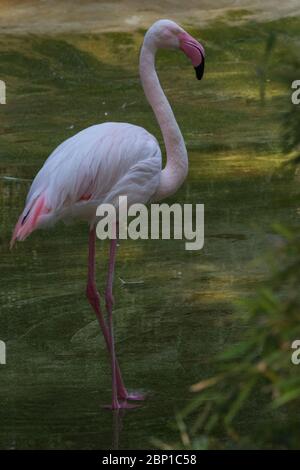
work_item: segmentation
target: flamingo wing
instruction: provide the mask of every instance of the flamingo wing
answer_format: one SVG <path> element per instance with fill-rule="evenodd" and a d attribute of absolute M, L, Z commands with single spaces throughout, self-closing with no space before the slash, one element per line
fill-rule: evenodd
<path fill-rule="evenodd" d="M 156 138 L 142 128 L 134 125 L 122 123 L 105 123 L 87 128 L 68 139 L 58 146 L 47 159 L 35 178 L 28 193 L 25 207 L 16 225 L 11 242 L 11 247 L 16 240 L 23 240 L 34 230 L 39 227 L 51 225 L 61 219 L 67 220 L 74 217 L 87 220 L 91 223 L 95 218 L 96 207 L 102 202 L 116 204 L 119 195 L 127 195 L 129 205 L 137 202 L 146 203 L 155 192 L 159 184 L 161 168 L 161 153 Z"/>

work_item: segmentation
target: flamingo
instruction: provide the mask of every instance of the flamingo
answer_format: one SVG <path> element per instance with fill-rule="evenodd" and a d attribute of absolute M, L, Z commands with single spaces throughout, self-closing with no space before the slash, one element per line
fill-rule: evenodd
<path fill-rule="evenodd" d="M 158 20 L 146 32 L 140 54 L 139 67 L 140 77 L 145 95 L 154 112 L 163 136 L 167 157 L 166 166 L 162 170 L 162 159 L 160 147 L 155 137 L 143 128 L 132 124 L 117 122 L 109 122 L 93 125 L 79 132 L 62 143 L 52 152 L 34 179 L 26 199 L 25 207 L 16 224 L 10 244 L 11 249 L 16 241 L 24 241 L 34 230 L 51 226 L 58 221 L 73 218 L 87 221 L 89 225 L 88 258 L 88 270 L 86 294 L 89 302 L 95 313 L 104 337 L 110 358 L 112 374 L 112 402 L 110 408 L 114 410 L 136 406 L 129 402 L 142 400 L 146 397 L 138 392 L 129 392 L 124 384 L 116 354 L 113 330 L 113 283 L 117 244 L 117 231 L 115 226 L 115 237 L 110 242 L 109 263 L 105 293 L 105 300 L 107 319 L 104 317 L 100 302 L 100 295 L 96 287 L 95 268 L 96 210 L 100 203 L 111 203 L 116 207 L 119 196 L 127 196 L 128 204 L 145 203 L 162 200 L 176 192 L 186 178 L 188 170 L 188 158 L 184 140 L 169 103 L 161 87 L 155 68 L 155 56 L 158 49 L 181 49 L 191 61 L 195 69 L 197 78 L 201 79 L 204 71 L 205 53 L 203 46 L 176 23 L 169 20 Z"/>

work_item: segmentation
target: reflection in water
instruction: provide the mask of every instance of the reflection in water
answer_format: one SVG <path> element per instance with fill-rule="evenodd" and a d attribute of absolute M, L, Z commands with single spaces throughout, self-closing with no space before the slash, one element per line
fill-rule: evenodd
<path fill-rule="evenodd" d="M 118 450 L 119 446 L 120 434 L 122 430 L 124 414 L 125 410 L 123 409 L 117 409 L 112 412 L 112 418 L 113 424 L 112 428 L 113 430 L 112 449 L 114 450 Z"/>

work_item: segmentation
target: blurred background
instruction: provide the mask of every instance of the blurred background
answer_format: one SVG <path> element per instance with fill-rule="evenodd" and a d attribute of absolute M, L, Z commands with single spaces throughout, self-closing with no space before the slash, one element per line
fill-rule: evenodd
<path fill-rule="evenodd" d="M 300 7 L 298 1 L 195 1 L 185 2 L 99 1 L 0 1 L 0 79 L 6 83 L 6 105 L 0 105 L 0 254 L 0 339 L 7 344 L 7 365 L 0 365 L 0 449 L 41 449 L 234 448 L 299 448 L 300 367 L 291 362 L 293 340 L 300 339 L 299 147 L 300 135 L 300 105 L 291 104 L 292 82 L 300 78 Z M 200 252 L 185 252 L 184 241 L 125 241 L 120 244 L 115 283 L 117 349 L 128 388 L 139 388 L 149 393 L 149 399 L 140 408 L 115 415 L 101 408 L 110 398 L 110 371 L 102 338 L 85 294 L 87 254 L 87 227 L 83 224 L 69 226 L 59 225 L 49 232 L 39 231 L 10 253 L 8 247 L 13 226 L 23 206 L 30 182 L 49 154 L 62 140 L 93 124 L 108 121 L 125 121 L 143 126 L 157 137 L 164 151 L 160 131 L 142 90 L 138 74 L 138 55 L 146 29 L 158 18 L 173 19 L 204 44 L 207 52 L 205 80 L 198 82 L 186 58 L 179 52 L 159 51 L 156 67 L 185 139 L 190 158 L 189 176 L 180 191 L 168 202 L 205 203 L 205 247 Z M 98 288 L 103 292 L 109 245 L 98 243 Z"/>
<path fill-rule="evenodd" d="M 299 14 L 299 5 L 297 0 L 288 0 L 284 2 L 277 0 L 266 0 L 262 3 L 258 0 L 189 0 L 188 4 L 178 0 L 170 0 L 164 1 L 154 0 L 150 3 L 143 0 L 110 1 L 94 0 L 1 0 L 1 15 L 0 24 L 2 29 L 12 33 L 46 33 L 55 34 L 59 32 L 77 32 L 100 33 L 104 31 L 133 31 L 139 27 L 148 28 L 150 24 L 159 18 L 171 18 L 179 23 L 184 20 L 185 24 L 203 26 L 211 21 L 221 17 L 229 11 L 233 12 L 242 10 L 247 19 L 272 20 L 287 16 Z"/>

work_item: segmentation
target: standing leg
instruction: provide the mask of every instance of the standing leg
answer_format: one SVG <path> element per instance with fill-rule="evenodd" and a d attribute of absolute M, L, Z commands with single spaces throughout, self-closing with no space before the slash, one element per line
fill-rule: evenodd
<path fill-rule="evenodd" d="M 107 281 L 105 295 L 106 307 L 108 314 L 108 322 L 109 338 L 111 350 L 112 383 L 112 409 L 117 409 L 121 407 L 118 402 L 117 389 L 116 364 L 115 349 L 114 338 L 112 313 L 114 301 L 112 290 L 114 274 L 115 261 L 116 257 L 117 239 L 112 239 L 110 242 L 109 269 L 108 270 Z"/>
<path fill-rule="evenodd" d="M 108 329 L 101 310 L 100 303 L 100 296 L 98 291 L 97 291 L 95 279 L 95 249 L 96 231 L 94 226 L 90 231 L 89 238 L 89 245 L 88 268 L 88 279 L 86 292 L 89 302 L 94 310 L 105 340 L 109 354 L 111 350 L 109 330 Z M 117 359 L 115 359 L 116 365 L 115 364 L 118 395 L 118 397 L 123 400 L 128 399 L 137 399 L 137 396 L 131 396 L 127 391 L 124 385 L 121 374 Z"/>
<path fill-rule="evenodd" d="M 96 231 L 94 226 L 90 231 L 89 238 L 88 272 L 88 279 L 86 292 L 89 302 L 94 310 L 105 340 L 109 353 L 111 353 L 111 347 L 110 334 L 101 310 L 100 301 L 100 296 L 96 286 L 95 277 L 95 249 Z M 124 384 L 118 362 L 115 356 L 115 367 L 118 397 L 122 400 L 144 400 L 144 395 L 137 393 L 128 393 Z"/>
<path fill-rule="evenodd" d="M 113 404 L 113 408 L 116 403 L 116 397 L 118 396 L 121 398 L 122 395 L 114 392 L 115 389 L 119 390 L 117 379 L 117 370 L 116 365 L 118 364 L 115 357 L 114 333 L 113 332 L 113 307 L 114 303 L 113 290 L 113 284 L 117 244 L 117 238 L 110 241 L 110 245 L 109 266 L 105 294 L 106 307 L 108 315 L 109 326 L 109 335 L 111 347 L 112 371 L 112 382 L 113 398 L 112 400 Z M 136 392 L 128 393 L 125 388 L 126 399 L 131 400 L 142 400 L 146 397 L 142 393 Z M 125 407 L 132 407 L 132 405 L 122 405 Z"/>

